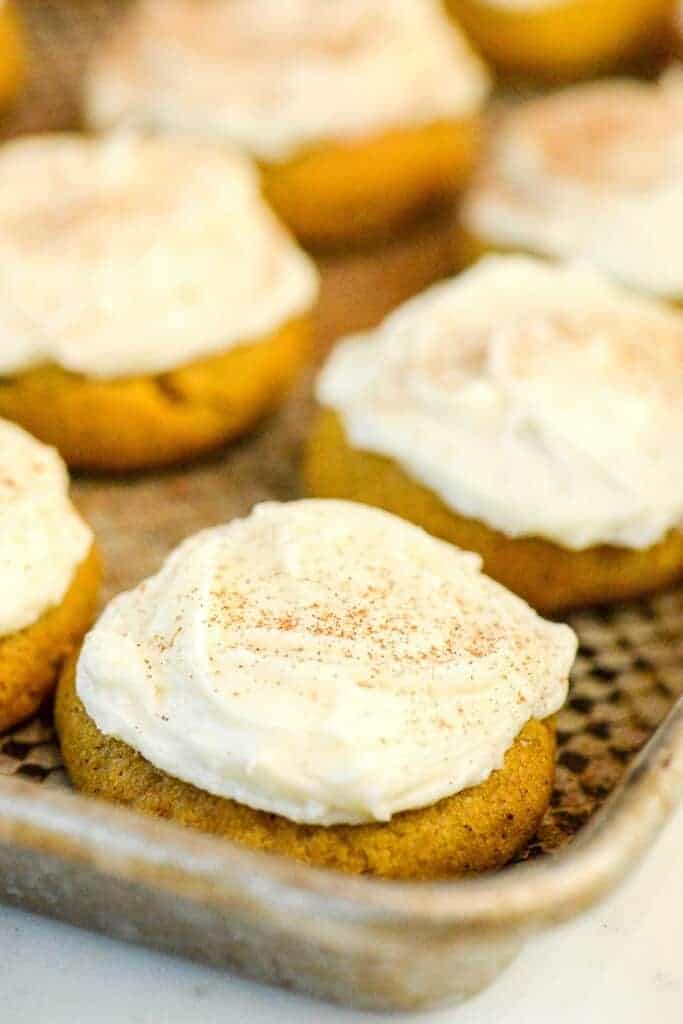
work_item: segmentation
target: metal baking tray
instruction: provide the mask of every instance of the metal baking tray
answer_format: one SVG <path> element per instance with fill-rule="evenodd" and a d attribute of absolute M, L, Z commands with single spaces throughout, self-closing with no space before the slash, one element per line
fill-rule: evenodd
<path fill-rule="evenodd" d="M 579 912 L 620 880 L 654 838 L 683 789 L 683 590 L 677 589 L 635 605 L 571 617 L 581 641 L 567 706 L 558 715 L 558 767 L 552 802 L 536 837 L 515 865 L 488 877 L 438 883 L 401 883 L 352 878 L 254 852 L 69 792 L 53 734 L 49 706 L 35 719 L 0 738 L 0 899 L 114 936 L 245 972 L 261 979 L 350 1004 L 373 1009 L 416 1009 L 468 996 L 490 982 L 518 950 L 528 933 Z M 94 527 L 108 567 L 105 599 L 156 569 L 166 553 L 188 533 L 244 513 L 259 499 L 296 497 L 298 457 L 311 414 L 310 380 L 304 380 L 286 407 L 255 436 L 213 458 L 192 467 L 124 480 L 77 479 L 74 498 Z"/>
<path fill-rule="evenodd" d="M 14 778 L 0 781 L 0 896 L 7 902 L 124 939 L 241 971 L 265 981 L 363 1008 L 412 1010 L 463 999 L 486 986 L 513 957 L 529 934 L 584 909 L 621 879 L 653 839 L 683 791 L 683 703 L 681 699 L 606 802 L 563 852 L 518 864 L 502 872 L 482 878 L 440 883 L 402 883 L 353 878 L 242 849 L 232 844 L 52 788 Z"/>
<path fill-rule="evenodd" d="M 558 766 L 553 800 L 536 837 L 515 864 L 492 876 L 440 883 L 383 882 L 315 870 L 70 793 L 55 741 L 49 705 L 37 717 L 0 737 L 0 900 L 114 936 L 245 972 L 254 977 L 352 1005 L 376 1009 L 416 1009 L 465 998 L 489 983 L 517 952 L 529 934 L 581 911 L 622 879 L 654 839 L 683 790 L 683 588 L 631 606 L 576 615 L 570 619 L 581 641 L 568 704 L 558 716 Z M 157 569 L 166 553 L 191 532 L 246 513 L 256 501 L 297 496 L 298 460 L 312 410 L 309 379 L 303 381 L 284 409 L 253 437 L 191 467 L 124 480 L 76 480 L 73 494 L 94 528 L 108 568 L 104 600 Z M 34 56 L 25 95 L 0 124 L 0 135 L 77 125 L 78 79 L 89 51 L 126 0 L 20 0 Z M 323 308 L 317 328 L 320 353 L 339 332 L 371 323 L 408 294 L 446 270 L 449 257 L 448 224 L 423 224 L 378 250 L 327 258 L 323 264 Z"/>

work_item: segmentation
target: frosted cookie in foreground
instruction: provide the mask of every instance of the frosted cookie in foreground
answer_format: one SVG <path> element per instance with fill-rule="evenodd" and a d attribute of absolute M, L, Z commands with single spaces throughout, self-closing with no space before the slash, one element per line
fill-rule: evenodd
<path fill-rule="evenodd" d="M 56 452 L 36 441 L 15 424 L 0 420 L 0 733 L 35 712 L 54 685 L 64 658 L 79 644 L 94 617 L 101 570 L 90 531 L 69 500 L 69 480 L 64 466 Z"/>
<path fill-rule="evenodd" d="M 340 343 L 317 380 L 317 395 L 322 408 L 310 441 L 305 468 L 307 488 L 315 496 L 364 501 L 405 517 L 444 539 L 483 555 L 484 570 L 544 612 L 633 597 L 683 578 L 683 316 L 664 305 L 631 294 L 588 269 L 558 266 L 522 257 L 489 257 L 466 273 L 428 291 L 389 316 L 377 330 Z"/>
<path fill-rule="evenodd" d="M 182 142 L 120 138 L 90 140 L 73 134 L 32 137 L 7 144 L 0 150 L 0 415 L 16 420 L 40 438 L 56 446 L 70 465 L 89 469 L 123 471 L 167 464 L 197 455 L 243 433 L 278 404 L 310 354 L 309 316 L 317 296 L 317 273 L 262 200 L 254 167 L 238 154 Z"/>
<path fill-rule="evenodd" d="M 631 287 L 679 304 L 683 299 L 683 68 L 674 67 L 656 83 L 622 79 L 569 88 L 510 109 L 499 121 L 489 153 L 461 209 L 465 253 L 473 258 L 488 250 L 521 250 L 558 259 L 583 259 Z"/>
<path fill-rule="evenodd" d="M 433 878 L 499 867 L 531 838 L 550 799 L 554 769 L 554 730 L 549 718 L 563 705 L 577 640 L 569 627 L 543 621 L 526 604 L 482 574 L 479 560 L 382 511 L 344 502 L 303 501 L 258 505 L 248 517 L 195 535 L 175 550 L 155 576 L 112 601 L 86 640 L 77 663 L 67 667 L 59 686 L 55 717 L 66 767 L 77 788 L 163 818 L 322 867 L 395 878 Z"/>
<path fill-rule="evenodd" d="M 622 59 L 650 49 L 664 35 L 673 0 L 446 0 L 448 6 L 476 44 L 493 63 L 508 71 L 551 78 L 580 76 L 613 65 Z"/>
<path fill-rule="evenodd" d="M 0 0 L 0 109 L 4 107 L 14 99 L 23 82 L 25 71 L 25 61 L 24 44 L 21 30 L 13 4 L 7 0 Z"/>
<path fill-rule="evenodd" d="M 263 0 L 139 0 L 125 23 L 93 62 L 85 90 L 85 116 L 92 127 L 134 126 L 149 131 L 225 140 L 243 147 L 261 164 L 265 194 L 297 235 L 309 245 L 352 243 L 388 231 L 425 208 L 459 191 L 470 171 L 478 148 L 478 115 L 490 89 L 487 73 L 458 29 L 451 25 L 437 0 Z"/>

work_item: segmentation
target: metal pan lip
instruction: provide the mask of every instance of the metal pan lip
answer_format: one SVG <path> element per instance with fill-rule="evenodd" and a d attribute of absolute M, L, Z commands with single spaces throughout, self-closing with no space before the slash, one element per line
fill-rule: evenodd
<path fill-rule="evenodd" d="M 140 816 L 131 811 L 72 793 L 49 790 L 15 778 L 0 779 L 0 842 L 52 854 L 66 861 L 81 862 L 99 871 L 234 911 L 241 909 L 246 916 L 265 910 L 290 930 L 305 918 L 311 923 L 333 920 L 351 926 L 381 928 L 398 932 L 444 932 L 525 926 L 561 920 L 586 907 L 624 878 L 652 842 L 683 795 L 683 696 L 625 773 L 623 780 L 567 850 L 487 876 L 439 882 L 402 882 L 353 877 L 304 865 L 281 857 L 248 850 L 227 841 Z"/>

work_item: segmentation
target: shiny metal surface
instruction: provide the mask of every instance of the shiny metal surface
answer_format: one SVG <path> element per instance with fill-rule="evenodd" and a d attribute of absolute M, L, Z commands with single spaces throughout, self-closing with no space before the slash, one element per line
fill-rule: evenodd
<path fill-rule="evenodd" d="M 494 876 L 443 883 L 401 883 L 349 878 L 260 854 L 71 794 L 14 779 L 0 780 L 0 896 L 7 902 L 112 935 L 238 970 L 266 981 L 356 1006 L 378 1009 L 417 1009 L 466 998 L 490 982 L 518 950 L 529 932 L 578 913 L 619 882 L 651 843 L 677 801 L 683 797 L 683 701 L 679 701 L 606 802 L 574 842 L 561 853 L 514 866 Z"/>

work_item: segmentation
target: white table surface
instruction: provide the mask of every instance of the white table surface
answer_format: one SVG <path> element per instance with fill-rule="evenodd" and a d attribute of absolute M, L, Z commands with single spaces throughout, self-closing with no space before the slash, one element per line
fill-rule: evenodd
<path fill-rule="evenodd" d="M 212 1024 L 226 1021 L 253 1024 L 345 1024 L 356 1021 L 418 1021 L 428 1024 L 610 1024 L 681 1024 L 683 1020 L 683 811 L 682 807 L 636 873 L 608 900 L 583 917 L 531 941 L 493 987 L 465 1005 L 415 1017 L 361 1014 L 333 1007 L 241 980 L 234 976 L 119 943 L 0 906 L 0 1022 L 21 1021 L 37 1024 Z"/>

